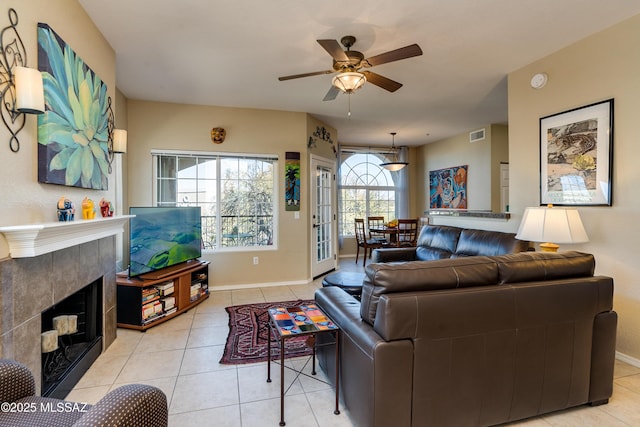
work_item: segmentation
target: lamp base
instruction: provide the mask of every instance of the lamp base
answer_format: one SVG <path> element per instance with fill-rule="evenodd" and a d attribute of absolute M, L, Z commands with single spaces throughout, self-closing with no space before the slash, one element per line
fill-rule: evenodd
<path fill-rule="evenodd" d="M 552 243 L 548 242 L 546 243 L 542 243 L 540 244 L 540 248 L 542 252 L 558 252 L 559 245 Z"/>

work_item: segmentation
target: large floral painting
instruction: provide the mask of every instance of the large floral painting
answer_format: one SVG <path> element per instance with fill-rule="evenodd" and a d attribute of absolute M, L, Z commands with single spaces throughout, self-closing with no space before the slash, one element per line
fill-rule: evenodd
<path fill-rule="evenodd" d="M 45 103 L 45 113 L 38 116 L 38 178 L 39 182 L 102 190 L 108 190 L 108 98 L 106 85 L 47 24 L 38 23 L 38 64 L 43 76 Z"/>

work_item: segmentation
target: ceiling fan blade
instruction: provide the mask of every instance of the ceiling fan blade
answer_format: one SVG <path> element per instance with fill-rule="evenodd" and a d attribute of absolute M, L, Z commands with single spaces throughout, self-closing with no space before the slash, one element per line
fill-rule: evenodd
<path fill-rule="evenodd" d="M 367 81 L 388 91 L 393 92 L 404 86 L 400 83 L 385 77 L 379 74 L 369 71 L 361 71 L 366 77 Z"/>
<path fill-rule="evenodd" d="M 349 61 L 349 58 L 341 47 L 337 40 L 331 39 L 322 39 L 317 41 L 333 58 L 335 60 L 339 62 Z"/>
<path fill-rule="evenodd" d="M 420 47 L 416 43 L 411 45 L 407 46 L 368 58 L 363 61 L 363 65 L 370 67 L 404 59 L 408 58 L 422 55 L 423 53 Z"/>
<path fill-rule="evenodd" d="M 337 87 L 332 85 L 331 87 L 323 99 L 323 101 L 328 101 L 335 100 L 340 91 Z"/>
<path fill-rule="evenodd" d="M 307 73 L 292 75 L 280 77 L 277 79 L 280 81 L 290 80 L 293 79 L 306 77 L 319 75 L 330 74 L 334 73 L 336 71 L 332 70 L 323 70 L 325 71 L 320 71 Z"/>

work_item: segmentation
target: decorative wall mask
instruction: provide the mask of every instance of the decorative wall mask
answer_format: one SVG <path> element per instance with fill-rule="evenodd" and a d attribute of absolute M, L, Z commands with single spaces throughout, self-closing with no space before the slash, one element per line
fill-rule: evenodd
<path fill-rule="evenodd" d="M 220 127 L 216 127 L 211 129 L 211 138 L 212 142 L 216 144 L 220 144 L 224 142 L 226 135 L 226 130 Z"/>

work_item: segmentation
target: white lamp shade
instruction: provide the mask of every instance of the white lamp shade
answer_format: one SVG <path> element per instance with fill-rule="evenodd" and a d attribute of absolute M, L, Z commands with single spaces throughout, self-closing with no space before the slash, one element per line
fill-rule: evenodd
<path fill-rule="evenodd" d="M 127 147 L 127 131 L 122 129 L 113 129 L 113 153 L 126 153 Z"/>
<path fill-rule="evenodd" d="M 574 208 L 552 207 L 527 207 L 515 238 L 536 242 L 571 243 L 583 243 L 589 240 L 579 215 L 578 210 Z"/>
<path fill-rule="evenodd" d="M 17 111 L 22 113 L 39 114 L 45 111 L 44 102 L 43 81 L 41 72 L 35 69 L 24 67 L 15 67 L 14 72 L 16 95 L 16 102 L 15 107 Z"/>
<path fill-rule="evenodd" d="M 402 169 L 409 164 L 406 162 L 386 162 L 388 163 L 383 163 L 379 165 L 381 166 L 387 170 L 392 171 L 398 171 Z"/>
<path fill-rule="evenodd" d="M 366 78 L 364 74 L 357 72 L 342 72 L 335 76 L 332 81 L 332 84 L 339 89 L 346 93 L 350 93 L 355 91 L 364 85 Z"/>

